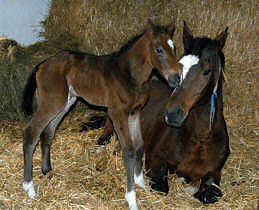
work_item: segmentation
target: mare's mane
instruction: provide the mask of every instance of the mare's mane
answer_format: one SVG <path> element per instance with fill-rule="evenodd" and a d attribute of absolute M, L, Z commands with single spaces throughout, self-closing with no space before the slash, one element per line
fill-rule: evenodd
<path fill-rule="evenodd" d="M 201 57 L 202 52 L 207 46 L 211 45 L 215 45 L 216 43 L 216 41 L 208 38 L 206 37 L 201 37 L 203 38 L 198 37 L 194 39 L 193 40 L 191 46 L 184 52 L 184 56 L 190 54 L 198 56 L 200 59 Z M 225 62 L 225 57 L 222 51 L 221 50 L 218 52 L 218 56 L 219 55 L 222 67 L 224 70 Z"/>
<path fill-rule="evenodd" d="M 119 56 L 130 49 L 145 33 L 145 31 L 133 37 L 124 44 L 119 50 L 111 53 L 110 56 L 114 57 L 118 57 Z"/>

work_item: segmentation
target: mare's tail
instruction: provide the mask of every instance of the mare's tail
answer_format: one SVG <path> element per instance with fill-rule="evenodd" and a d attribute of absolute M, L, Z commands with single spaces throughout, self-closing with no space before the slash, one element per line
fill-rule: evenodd
<path fill-rule="evenodd" d="M 32 115 L 33 111 L 33 100 L 34 94 L 37 88 L 36 78 L 36 74 L 40 67 L 40 66 L 45 60 L 44 61 L 35 66 L 31 73 L 31 74 L 28 79 L 24 89 L 23 92 L 21 108 L 25 115 L 27 116 Z"/>

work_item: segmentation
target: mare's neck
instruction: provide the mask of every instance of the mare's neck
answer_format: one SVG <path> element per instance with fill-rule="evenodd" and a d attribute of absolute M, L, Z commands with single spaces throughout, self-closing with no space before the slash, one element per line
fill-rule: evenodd
<path fill-rule="evenodd" d="M 190 123 L 194 126 L 194 128 L 192 127 L 193 130 L 195 130 L 195 136 L 199 138 L 205 139 L 209 137 L 211 135 L 210 128 L 210 124 L 211 104 L 211 97 L 213 93 L 214 92 L 210 92 L 210 95 L 203 99 L 203 103 L 197 104 L 191 111 L 189 119 Z M 223 113 L 222 91 L 222 77 L 219 82 L 219 83 L 217 91 L 217 96 L 214 101 L 215 105 L 215 110 L 212 131 L 214 127 L 216 122 L 220 119 L 220 115 L 224 114 Z"/>
<path fill-rule="evenodd" d="M 131 47 L 128 51 L 122 54 L 119 58 L 119 62 L 120 68 L 124 71 L 129 71 L 130 74 L 132 78 L 139 87 L 143 86 L 150 78 L 152 71 L 152 67 L 150 59 L 149 44 L 149 43 L 145 35 L 145 33 L 135 44 L 135 45 Z"/>

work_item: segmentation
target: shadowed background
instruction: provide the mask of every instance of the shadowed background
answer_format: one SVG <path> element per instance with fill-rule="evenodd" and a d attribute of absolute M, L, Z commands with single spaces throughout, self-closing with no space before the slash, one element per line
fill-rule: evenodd
<path fill-rule="evenodd" d="M 198 208 L 219 209 L 257 209 L 258 179 L 258 152 L 259 147 L 257 142 L 259 130 L 258 101 L 258 29 L 257 19 L 258 3 L 254 0 L 239 1 L 215 0 L 210 1 L 200 0 L 189 1 L 163 0 L 137 1 L 133 0 L 102 0 L 98 1 L 92 0 L 84 1 L 52 0 L 49 16 L 41 23 L 44 29 L 40 34 L 46 40 L 27 47 L 20 46 L 15 40 L 0 40 L 0 137 L 1 141 L 0 150 L 0 207 L 11 208 L 49 208 L 124 209 L 128 206 L 124 200 L 125 173 L 122 162 L 121 154 L 115 140 L 105 148 L 96 146 L 96 142 L 101 133 L 102 129 L 80 133 L 80 124 L 91 116 L 85 114 L 86 107 L 82 104 L 65 119 L 58 131 L 52 147 L 53 172 L 46 176 L 41 175 L 40 162 L 40 149 L 36 150 L 34 157 L 34 181 L 39 190 L 36 200 L 28 199 L 22 189 L 23 171 L 22 132 L 27 122 L 20 110 L 21 93 L 30 71 L 35 64 L 63 49 L 79 50 L 100 55 L 107 54 L 119 49 L 127 40 L 144 31 L 148 16 L 157 24 L 168 24 L 173 17 L 177 27 L 174 38 L 179 59 L 183 51 L 182 36 L 183 19 L 185 20 L 195 36 L 208 36 L 212 38 L 229 26 L 229 34 L 224 50 L 226 59 L 224 91 L 224 111 L 230 137 L 231 154 L 222 171 L 222 182 L 221 186 L 224 196 L 218 203 L 211 205 L 202 205 L 183 190 L 183 185 L 175 182 L 176 176 L 170 175 L 170 192 L 168 196 L 162 196 L 155 192 L 137 190 L 140 209 L 160 209 Z"/>

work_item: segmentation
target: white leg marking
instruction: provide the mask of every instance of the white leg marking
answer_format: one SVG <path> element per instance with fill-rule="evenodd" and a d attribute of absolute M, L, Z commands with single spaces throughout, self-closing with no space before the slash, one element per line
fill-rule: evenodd
<path fill-rule="evenodd" d="M 198 192 L 198 188 L 194 186 L 189 186 L 183 189 L 185 189 L 185 192 L 189 193 L 193 195 L 197 192 Z"/>
<path fill-rule="evenodd" d="M 143 143 L 141 129 L 140 125 L 139 114 L 134 114 L 136 115 L 130 115 L 128 119 L 129 132 L 132 140 L 137 146 L 139 141 L 140 142 Z"/>
<path fill-rule="evenodd" d="M 180 63 L 184 66 L 183 67 L 182 72 L 181 79 L 180 83 L 182 83 L 182 82 L 186 76 L 191 67 L 199 62 L 199 58 L 197 56 L 193 55 L 188 55 L 183 57 L 182 57 L 179 62 Z"/>
<path fill-rule="evenodd" d="M 134 190 L 130 191 L 132 192 L 127 192 L 126 191 L 125 198 L 128 203 L 130 210 L 138 210 L 137 204 L 136 201 L 136 194 Z"/>
<path fill-rule="evenodd" d="M 30 198 L 34 198 L 36 195 L 33 184 L 33 181 L 29 181 L 31 182 L 23 182 L 23 188 L 27 193 L 28 191 L 28 195 Z"/>
<path fill-rule="evenodd" d="M 134 114 L 136 115 L 130 115 L 128 119 L 129 131 L 131 138 L 135 145 L 139 146 L 143 144 L 142 136 L 141 131 L 139 116 L 139 114 Z M 140 187 L 144 189 L 145 189 L 145 184 L 142 170 L 141 173 L 137 176 L 134 172 L 134 180 L 135 184 L 136 184 Z"/>
<path fill-rule="evenodd" d="M 144 178 L 142 170 L 141 173 L 137 176 L 134 172 L 134 180 L 135 184 L 136 184 L 141 188 L 145 189 L 145 183 Z"/>

